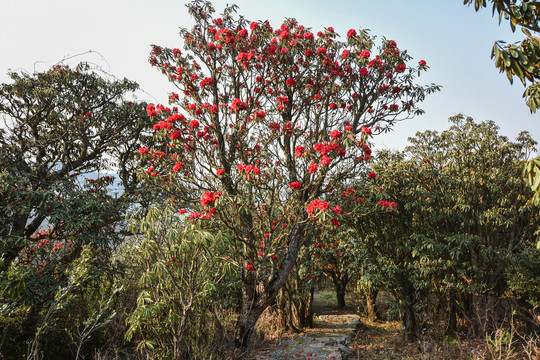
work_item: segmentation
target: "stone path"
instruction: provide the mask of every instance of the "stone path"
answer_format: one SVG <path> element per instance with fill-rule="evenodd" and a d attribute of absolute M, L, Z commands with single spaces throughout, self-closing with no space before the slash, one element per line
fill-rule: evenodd
<path fill-rule="evenodd" d="M 302 359 L 307 360 L 330 359 L 350 359 L 353 352 L 348 346 L 352 339 L 354 332 L 359 325 L 360 317 L 354 314 L 324 314 L 317 317 L 315 328 L 306 330 L 303 334 L 291 337 L 280 342 L 275 351 L 265 354 L 259 354 L 256 359 L 261 360 Z"/>

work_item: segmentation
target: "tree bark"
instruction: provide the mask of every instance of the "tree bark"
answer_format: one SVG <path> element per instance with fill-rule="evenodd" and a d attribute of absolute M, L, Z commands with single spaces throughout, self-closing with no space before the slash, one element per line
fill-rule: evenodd
<path fill-rule="evenodd" d="M 376 321 L 381 319 L 381 317 L 380 312 L 376 303 L 376 301 L 379 290 L 371 287 L 368 287 L 368 288 L 365 293 L 366 297 L 366 304 L 367 316 L 370 321 Z"/>
<path fill-rule="evenodd" d="M 305 327 L 313 328 L 313 307 L 314 293 L 314 289 L 313 285 L 310 289 L 310 293 L 308 298 L 305 316 Z"/>
<path fill-rule="evenodd" d="M 242 313 L 237 323 L 235 331 L 235 345 L 237 357 L 243 357 L 246 353 L 257 322 L 260 316 L 269 305 L 273 303 L 276 297 L 285 284 L 290 272 L 296 263 L 305 228 L 305 223 L 300 223 L 295 227 L 290 236 L 287 256 L 279 269 L 269 282 L 258 279 L 256 273 L 250 273 L 246 275 L 244 279 L 243 290 Z M 304 221 L 308 215 L 304 215 Z"/>
<path fill-rule="evenodd" d="M 412 342 L 416 341 L 417 337 L 417 327 L 414 309 L 412 305 L 406 305 L 403 310 L 402 322 L 403 330 L 403 335 L 406 342 Z"/>
<path fill-rule="evenodd" d="M 346 306 L 345 297 L 345 287 L 343 286 L 338 282 L 335 287 L 336 291 L 337 305 L 338 308 L 343 308 Z"/>
<path fill-rule="evenodd" d="M 446 331 L 447 334 L 455 334 L 457 331 L 457 321 L 456 306 L 454 301 L 452 297 L 450 300 L 449 308 L 448 323 Z"/>

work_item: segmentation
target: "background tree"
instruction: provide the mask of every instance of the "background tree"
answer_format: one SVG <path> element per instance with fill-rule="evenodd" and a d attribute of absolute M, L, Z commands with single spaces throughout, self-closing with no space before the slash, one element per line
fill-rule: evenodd
<path fill-rule="evenodd" d="M 470 335 L 479 335 L 492 330 L 515 309 L 519 317 L 526 322 L 530 320 L 530 306 L 518 300 L 529 297 L 527 292 L 519 293 L 503 301 L 499 300 L 512 288 L 511 281 L 505 276 L 510 268 L 522 275 L 520 279 L 527 278 L 533 263 L 527 268 L 523 259 L 531 259 L 531 237 L 539 221 L 527 203 L 528 192 L 520 175 L 520 169 L 536 143 L 524 132 L 515 143 L 498 134 L 496 126 L 491 122 L 476 123 L 471 119 L 458 116 L 451 119 L 451 129 L 440 133 L 429 131 L 416 134 L 404 153 L 380 153 L 373 168 L 377 175 L 369 196 L 380 201 L 381 207 L 388 206 L 388 199 L 396 200 L 398 212 L 363 218 L 356 225 L 361 246 L 372 248 L 373 257 L 380 265 L 373 276 L 384 279 L 384 287 L 391 292 L 400 306 L 405 334 L 410 341 L 416 338 L 426 323 L 437 324 L 446 331 L 456 332 L 458 320 L 466 323 Z M 513 288 L 523 288 L 523 280 Z"/>
<path fill-rule="evenodd" d="M 15 357 L 25 350 L 28 341 L 36 342 L 36 327 L 40 327 L 40 347 L 33 346 L 35 356 L 55 354 L 72 358 L 76 353 L 64 329 L 72 330 L 93 312 L 90 303 L 97 300 L 95 294 L 85 293 L 86 286 L 103 285 L 105 294 L 113 294 L 112 283 L 103 279 L 113 247 L 122 240 L 122 224 L 127 209 L 137 194 L 138 185 L 128 172 L 120 171 L 135 165 L 133 150 L 139 148 L 149 123 L 142 104 L 131 103 L 124 98 L 137 89 L 137 84 L 127 80 L 110 80 L 92 69 L 89 65 L 81 64 L 75 68 L 57 66 L 46 72 L 33 74 L 10 73 L 13 83 L 0 85 L 0 109 L 5 125 L 0 134 L 0 220 L 0 249 L 2 262 L 0 266 L 0 297 L 6 306 L 2 308 L 2 321 L 15 321 L 24 329 L 18 333 L 8 331 L 11 327 L 5 327 L 3 344 L 9 347 L 0 349 L 3 357 Z M 74 285 L 70 280 L 79 267 L 84 252 L 91 260 L 90 271 L 85 271 L 80 284 Z M 80 313 L 70 319 L 61 311 L 48 316 L 50 309 L 59 305 L 64 309 L 79 305 Z M 118 169 L 120 179 L 125 188 L 120 190 L 114 183 Z M 63 323 L 46 328 L 45 319 L 50 319 L 49 326 L 60 318 Z"/>
<path fill-rule="evenodd" d="M 227 228 L 235 247 L 234 261 L 242 265 L 243 308 L 237 327 L 236 346 L 245 352 L 259 316 L 274 300 L 294 266 L 300 249 L 314 222 L 339 220 L 328 212 L 329 202 L 322 199 L 338 184 L 356 175 L 371 151 L 366 144 L 368 125 L 376 133 L 384 131 L 396 121 L 421 112 L 416 104 L 438 88 L 434 86 L 422 87 L 414 83 L 415 74 L 427 68 L 424 60 L 416 67 L 406 66 L 409 55 L 398 48 L 395 42 L 384 39 L 378 49 L 366 31 L 349 30 L 346 41 L 340 41 L 331 27 L 316 34 L 289 18 L 275 31 L 268 22 L 249 22 L 242 17 L 234 18 L 235 7 L 227 7 L 221 18 L 212 18 L 214 10 L 209 2 L 195 1 L 187 6 L 195 21 L 193 30 L 181 29 L 185 51 L 154 46 L 149 62 L 160 69 L 181 92 L 170 95 L 171 108 L 161 105 L 148 107 L 147 111 L 156 121 L 154 129 L 161 144 L 151 149 L 142 149 L 146 172 L 180 204 L 190 204 L 180 212 L 190 210 L 193 222 L 209 222 L 214 229 Z"/>

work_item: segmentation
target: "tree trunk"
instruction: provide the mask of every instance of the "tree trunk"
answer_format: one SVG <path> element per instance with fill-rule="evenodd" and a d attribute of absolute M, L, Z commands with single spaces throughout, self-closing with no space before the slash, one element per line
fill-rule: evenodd
<path fill-rule="evenodd" d="M 456 306 L 452 298 L 449 307 L 448 323 L 446 331 L 447 334 L 455 334 L 457 331 L 457 321 Z"/>
<path fill-rule="evenodd" d="M 276 305 L 277 305 L 278 319 L 279 326 L 281 331 L 286 331 L 288 326 L 287 320 L 286 307 L 285 309 L 286 304 L 286 301 L 284 291 L 284 287 L 280 292 L 277 298 Z"/>
<path fill-rule="evenodd" d="M 260 316 L 266 308 L 267 306 L 255 306 L 247 311 L 243 311 L 236 328 L 235 344 L 235 348 L 237 349 L 236 357 L 240 358 L 244 356 L 247 352 L 250 341 L 254 331 L 255 326 Z"/>
<path fill-rule="evenodd" d="M 412 342 L 416 341 L 417 337 L 417 328 L 415 315 L 413 305 L 407 305 L 403 310 L 402 323 L 404 340 L 408 342 Z"/>
<path fill-rule="evenodd" d="M 345 299 L 345 288 L 336 284 L 336 289 L 337 307 L 340 308 L 340 309 L 345 307 L 346 306 Z"/>
<path fill-rule="evenodd" d="M 378 291 L 377 289 L 370 287 L 369 286 L 365 293 L 366 297 L 366 304 L 367 316 L 370 321 L 374 321 L 382 319 L 381 318 L 381 317 L 376 301 L 379 289 Z"/>
<path fill-rule="evenodd" d="M 266 308 L 273 303 L 280 290 L 283 288 L 291 271 L 296 263 L 298 256 L 302 238 L 303 239 L 305 227 L 305 222 L 303 222 L 295 226 L 290 236 L 287 255 L 278 271 L 269 282 L 263 281 L 257 278 L 257 274 L 254 271 L 244 276 L 242 295 L 242 313 L 236 325 L 234 343 L 236 350 L 236 357 L 239 358 L 245 356 L 256 324 L 259 318 Z M 304 221 L 308 218 L 304 215 Z"/>
<path fill-rule="evenodd" d="M 309 297 L 308 298 L 306 310 L 305 315 L 305 327 L 313 328 L 313 306 L 314 292 L 314 288 L 313 285 L 310 289 Z"/>

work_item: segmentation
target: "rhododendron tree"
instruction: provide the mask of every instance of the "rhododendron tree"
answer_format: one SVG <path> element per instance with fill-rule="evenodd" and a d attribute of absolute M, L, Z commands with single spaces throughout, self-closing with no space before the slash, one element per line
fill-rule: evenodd
<path fill-rule="evenodd" d="M 405 152 L 380 152 L 373 166 L 376 177 L 368 197 L 388 211 L 377 216 L 351 218 L 349 222 L 358 232 L 357 245 L 362 256 L 357 262 L 364 264 L 368 274 L 393 295 L 401 311 L 404 336 L 409 340 L 415 340 L 420 334 L 422 323 L 428 321 L 450 332 L 458 331 L 458 323 L 465 323 L 470 335 L 478 335 L 495 328 L 511 309 L 518 310 L 515 315 L 525 321 L 530 321 L 529 306 L 515 298 L 502 303 L 495 301 L 513 286 L 506 274 L 509 268 L 527 278 L 529 266 L 522 259 L 530 259 L 530 249 L 535 246 L 532 237 L 539 220 L 533 209 L 526 205 L 531 193 L 520 176 L 523 163 L 536 144 L 527 133 L 522 133 L 514 143 L 498 134 L 498 128 L 491 122 L 476 123 L 462 115 L 451 118 L 451 129 L 441 132 L 427 131 L 410 138 L 410 145 Z M 518 297 L 528 298 L 527 293 L 515 293 Z"/>
<path fill-rule="evenodd" d="M 145 105 L 127 101 L 126 96 L 137 89 L 137 84 L 127 80 L 112 80 L 88 65 L 81 64 L 75 68 L 59 65 L 43 73 L 29 74 L 10 73 L 12 83 L 0 84 L 0 113 L 4 121 L 0 134 L 0 254 L 0 298 L 4 305 L 1 321 L 17 321 L 23 329 L 17 336 L 10 332 L 0 350 L 0 358 L 7 353 L 19 354 L 27 349 L 26 343 L 41 324 L 44 312 L 56 303 L 54 298 L 59 289 L 69 290 L 68 280 L 84 248 L 97 257 L 91 267 L 96 276 L 92 278 L 93 284 L 100 283 L 99 274 L 108 266 L 107 261 L 115 244 L 121 241 L 121 226 L 127 208 L 132 204 L 139 188 L 137 177 L 132 175 L 136 151 L 148 130 L 149 120 L 145 112 Z M 75 331 L 76 321 L 84 321 L 74 317 L 48 334 L 39 351 L 49 357 L 69 350 L 70 341 L 65 331 Z M 82 300 L 81 291 L 77 290 L 78 296 L 72 303 L 80 301 L 82 313 L 92 301 Z M 113 194 L 115 178 L 114 172 L 125 187 Z M 83 288 L 92 281 L 79 285 Z M 66 312 L 55 312 L 59 317 Z"/>
<path fill-rule="evenodd" d="M 184 46 L 182 50 L 153 46 L 150 60 L 177 88 L 166 105 L 149 105 L 146 112 L 156 121 L 153 127 L 158 143 L 140 158 L 147 176 L 169 192 L 172 199 L 189 205 L 187 217 L 204 227 L 228 228 L 236 245 L 235 260 L 242 263 L 243 304 L 236 335 L 236 347 L 246 350 L 258 317 L 274 300 L 295 263 L 301 246 L 314 223 L 335 221 L 331 209 L 337 205 L 330 198 L 334 188 L 340 183 L 357 175 L 371 155 L 368 141 L 370 136 L 385 131 L 395 122 L 422 112 L 416 105 L 428 94 L 438 89 L 435 85 L 423 87 L 414 83 L 415 75 L 428 67 L 408 66 L 409 55 L 393 41 L 383 39 L 380 47 L 375 47 L 374 40 L 366 31 L 350 32 L 346 40 L 341 41 L 331 27 L 315 32 L 289 18 L 275 30 L 267 21 L 251 22 L 233 15 L 237 7 L 227 7 L 221 17 L 214 17 L 212 4 L 194 0 L 187 8 L 196 22 L 191 30 L 181 29 Z"/>

